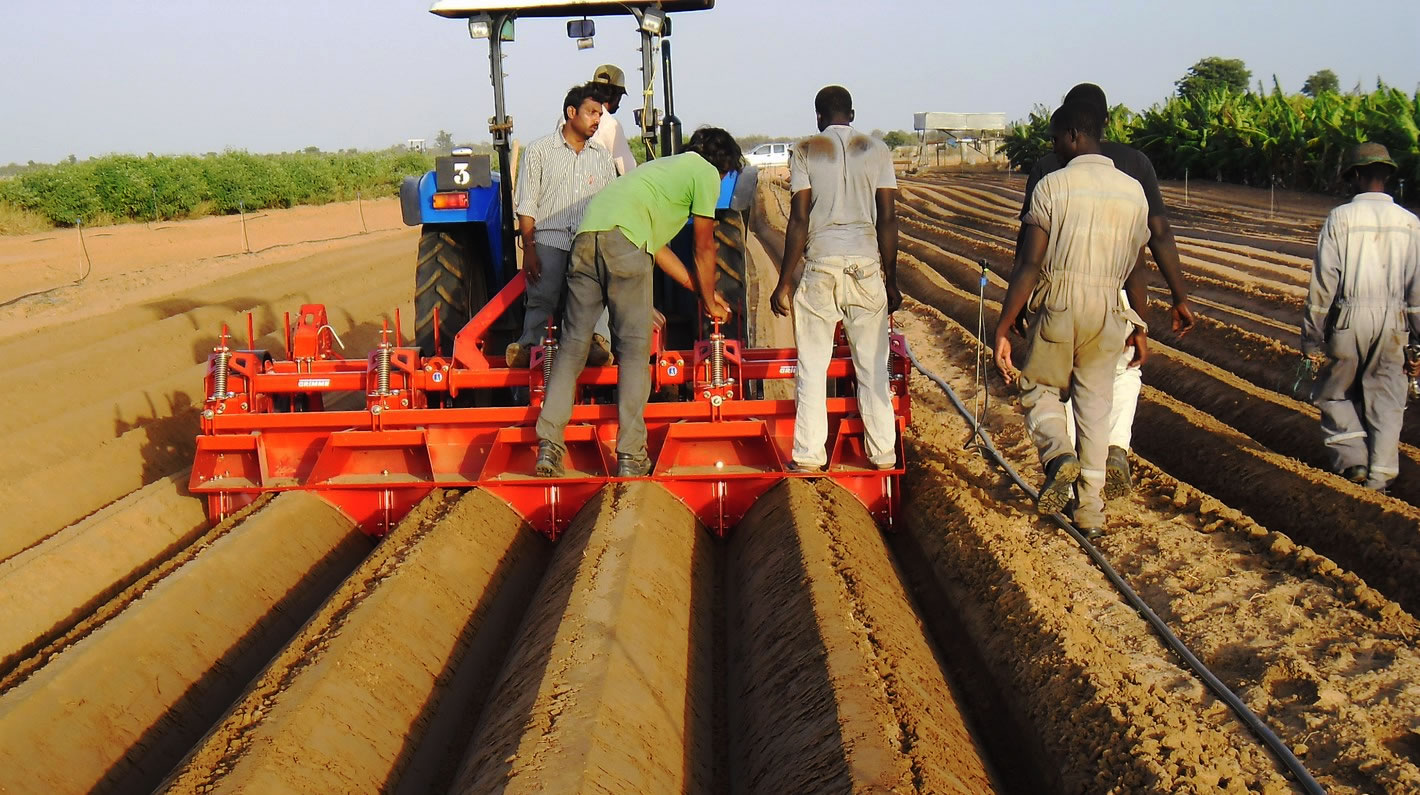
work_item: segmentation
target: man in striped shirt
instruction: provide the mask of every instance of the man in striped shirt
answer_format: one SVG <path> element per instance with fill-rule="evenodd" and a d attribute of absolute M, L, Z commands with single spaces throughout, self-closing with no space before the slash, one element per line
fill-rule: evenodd
<path fill-rule="evenodd" d="M 531 348 L 541 342 L 549 318 L 557 315 L 562 300 L 572 242 L 590 199 L 618 176 L 610 154 L 594 137 L 603 114 L 602 87 L 589 83 L 569 90 L 563 105 L 563 121 L 556 132 L 534 141 L 526 150 L 517 185 L 518 200 L 515 208 L 523 245 L 523 268 L 527 281 L 525 320 L 521 337 L 506 348 L 509 367 L 528 367 Z M 610 362 L 610 347 L 604 335 L 594 334 L 587 363 L 597 366 Z"/>

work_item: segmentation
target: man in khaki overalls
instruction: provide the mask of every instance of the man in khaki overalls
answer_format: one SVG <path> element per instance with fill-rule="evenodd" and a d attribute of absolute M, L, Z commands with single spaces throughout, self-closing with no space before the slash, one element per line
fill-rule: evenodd
<path fill-rule="evenodd" d="M 1019 380 L 1028 429 L 1039 451 L 1047 475 L 1037 503 L 1040 514 L 1058 513 L 1071 500 L 1072 485 L 1078 495 L 1074 523 L 1091 538 L 1102 534 L 1104 525 L 1104 488 L 1115 364 L 1125 346 L 1146 332 L 1144 321 L 1120 298 L 1120 291 L 1130 272 L 1142 262 L 1144 244 L 1149 238 L 1147 201 L 1139 182 L 1115 168 L 1113 161 L 1100 154 L 1100 123 L 1087 106 L 1066 104 L 1051 117 L 1054 151 L 1066 167 L 1043 178 L 1035 189 L 996 333 L 995 361 L 1009 382 Z M 1011 361 L 1010 329 L 1027 303 L 1034 314 L 1022 368 L 1018 372 Z M 1070 444 L 1064 401 L 1070 399 L 1078 432 L 1078 446 Z"/>

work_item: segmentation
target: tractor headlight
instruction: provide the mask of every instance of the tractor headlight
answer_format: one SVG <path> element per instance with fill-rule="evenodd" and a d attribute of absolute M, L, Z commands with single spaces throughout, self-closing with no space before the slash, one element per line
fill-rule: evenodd
<path fill-rule="evenodd" d="M 474 39 L 486 39 L 491 37 L 492 31 L 492 21 L 490 16 L 486 13 L 468 19 L 469 35 Z"/>
<path fill-rule="evenodd" d="M 651 35 L 661 35 L 666 18 L 664 11 L 658 9 L 648 8 L 643 11 L 640 22 L 640 30 Z"/>

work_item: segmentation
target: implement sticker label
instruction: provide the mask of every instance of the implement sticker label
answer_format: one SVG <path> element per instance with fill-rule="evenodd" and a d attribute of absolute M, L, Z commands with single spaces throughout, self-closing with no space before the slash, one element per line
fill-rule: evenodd
<path fill-rule="evenodd" d="M 298 380 L 298 388 L 314 388 L 329 387 L 331 382 L 330 378 L 303 378 Z"/>
<path fill-rule="evenodd" d="M 797 369 L 796 365 L 781 365 L 779 368 L 779 374 L 783 375 L 796 374 Z"/>

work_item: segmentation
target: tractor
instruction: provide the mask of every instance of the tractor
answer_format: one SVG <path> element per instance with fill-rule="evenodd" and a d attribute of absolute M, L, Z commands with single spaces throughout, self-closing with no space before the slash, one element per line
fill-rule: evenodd
<path fill-rule="evenodd" d="M 437 159 L 434 171 L 405 182 L 400 193 L 405 222 L 421 225 L 413 338 L 406 337 L 398 309 L 374 350 L 347 358 L 323 304 L 308 303 L 283 319 L 284 354 L 256 348 L 255 318 L 248 314 L 244 349 L 224 326 L 206 367 L 203 404 L 189 489 L 206 499 L 210 520 L 218 522 L 267 493 L 309 491 L 336 506 L 370 535 L 382 536 L 433 489 L 478 487 L 504 500 L 533 527 L 554 539 L 597 491 L 623 478 L 616 477 L 617 406 L 605 400 L 621 367 L 647 367 L 655 398 L 644 409 L 653 479 L 672 492 L 718 535 L 729 531 L 765 490 L 790 477 L 829 477 L 855 495 L 881 523 L 891 527 L 899 510 L 901 467 L 879 471 L 867 460 L 856 398 L 851 393 L 828 398 L 829 463 L 825 473 L 799 473 L 790 467 L 795 408 L 793 399 L 764 399 L 764 382 L 794 378 L 798 362 L 795 348 L 751 348 L 747 332 L 745 221 L 756 187 L 755 172 L 747 168 L 724 178 L 718 207 L 719 286 L 735 312 L 729 326 L 705 319 L 691 295 L 677 286 L 658 290 L 657 302 L 669 321 L 653 332 L 650 359 L 584 367 L 566 438 L 566 474 L 555 478 L 535 477 L 536 424 L 558 343 L 552 324 L 526 367 L 510 367 L 503 346 L 517 329 L 526 281 L 517 265 L 512 219 L 511 122 L 504 105 L 502 55 L 518 17 L 570 17 L 568 35 L 584 42 L 594 35 L 593 17 L 630 14 L 641 37 L 644 100 L 635 117 L 649 154 L 674 155 L 682 137 L 671 94 L 669 13 L 711 9 L 714 0 L 627 0 L 623 2 L 500 2 L 496 0 L 435 0 L 432 13 L 466 20 L 472 37 L 488 40 L 495 106 L 490 126 L 498 162 L 463 150 Z M 907 351 L 902 336 L 893 333 L 889 368 L 899 436 L 910 420 Z M 854 367 L 846 345 L 839 344 L 828 367 L 828 378 L 851 381 Z M 665 83 L 664 108 L 655 107 L 654 78 L 658 54 Z M 690 262 L 687 234 L 679 255 Z"/>

